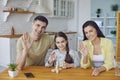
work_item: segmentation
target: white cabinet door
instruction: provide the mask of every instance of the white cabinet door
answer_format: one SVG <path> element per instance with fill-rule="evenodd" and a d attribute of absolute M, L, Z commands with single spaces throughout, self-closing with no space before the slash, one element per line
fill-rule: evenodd
<path fill-rule="evenodd" d="M 74 1 L 72 0 L 47 0 L 45 1 L 49 3 L 46 3 L 46 4 L 50 11 L 50 16 L 53 17 L 63 17 L 66 18 L 64 17 L 69 18 L 73 17 L 74 9 Z"/>

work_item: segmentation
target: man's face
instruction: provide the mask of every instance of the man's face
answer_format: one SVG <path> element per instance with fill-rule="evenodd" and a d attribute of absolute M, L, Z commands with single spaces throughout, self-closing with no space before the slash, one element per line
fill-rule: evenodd
<path fill-rule="evenodd" d="M 34 22 L 33 21 L 32 31 L 35 36 L 40 37 L 45 31 L 47 26 L 46 23 L 38 20 Z"/>

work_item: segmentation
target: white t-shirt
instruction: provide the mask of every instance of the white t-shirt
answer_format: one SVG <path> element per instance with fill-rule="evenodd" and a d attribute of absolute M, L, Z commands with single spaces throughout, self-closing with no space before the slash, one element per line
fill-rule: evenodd
<path fill-rule="evenodd" d="M 93 61 L 92 59 L 93 63 L 93 66 L 97 68 L 102 66 L 104 63 L 104 59 L 102 54 L 98 55 L 93 55 Z"/>

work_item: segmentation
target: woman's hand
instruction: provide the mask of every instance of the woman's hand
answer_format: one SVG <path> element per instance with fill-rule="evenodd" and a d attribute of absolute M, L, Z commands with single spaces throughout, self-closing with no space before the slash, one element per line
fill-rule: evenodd
<path fill-rule="evenodd" d="M 102 72 L 106 70 L 107 69 L 103 66 L 102 66 L 98 68 L 94 68 L 92 74 L 93 76 L 97 76 L 98 75 Z"/>
<path fill-rule="evenodd" d="M 99 75 L 100 71 L 99 68 L 94 68 L 92 74 L 92 76 L 96 76 Z"/>
<path fill-rule="evenodd" d="M 33 41 L 32 39 L 31 43 L 28 38 L 28 34 L 29 35 L 27 32 L 23 34 L 22 41 L 23 49 L 27 51 L 28 53 L 28 50 L 31 48 Z"/>
<path fill-rule="evenodd" d="M 87 56 L 88 54 L 88 50 L 86 45 L 85 45 L 81 42 L 79 45 L 79 49 L 80 53 L 84 56 Z"/>

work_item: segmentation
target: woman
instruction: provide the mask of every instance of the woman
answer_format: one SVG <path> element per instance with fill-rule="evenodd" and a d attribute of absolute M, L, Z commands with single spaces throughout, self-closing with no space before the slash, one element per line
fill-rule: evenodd
<path fill-rule="evenodd" d="M 114 63 L 114 51 L 113 44 L 111 40 L 106 38 L 105 37 L 99 28 L 97 24 L 93 21 L 88 21 L 84 23 L 83 26 L 83 33 L 84 37 L 83 42 L 81 42 L 79 46 L 79 50 L 82 55 L 81 62 L 81 67 L 83 68 L 87 68 L 92 67 L 93 69 L 92 75 L 95 76 L 99 75 L 101 72 L 110 70 L 113 67 Z"/>
<path fill-rule="evenodd" d="M 50 55 L 48 60 L 45 65 L 45 66 L 49 66 L 47 67 L 52 66 L 57 63 L 55 62 L 58 62 L 59 66 L 59 67 L 66 68 L 76 67 L 79 66 L 79 60 L 78 53 L 77 52 L 70 49 L 69 48 L 68 43 L 68 39 L 66 35 L 62 32 L 58 32 L 55 36 L 54 40 L 55 42 L 55 50 L 53 50 L 53 51 Z"/>

